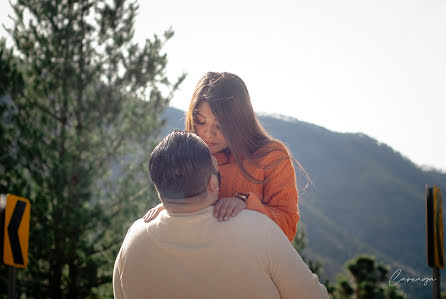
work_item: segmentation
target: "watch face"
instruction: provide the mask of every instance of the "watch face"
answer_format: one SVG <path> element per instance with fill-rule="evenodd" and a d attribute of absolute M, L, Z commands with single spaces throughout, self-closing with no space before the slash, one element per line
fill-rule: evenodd
<path fill-rule="evenodd" d="M 237 193 L 235 196 L 241 199 L 246 200 L 248 198 L 249 194 L 241 193 Z"/>

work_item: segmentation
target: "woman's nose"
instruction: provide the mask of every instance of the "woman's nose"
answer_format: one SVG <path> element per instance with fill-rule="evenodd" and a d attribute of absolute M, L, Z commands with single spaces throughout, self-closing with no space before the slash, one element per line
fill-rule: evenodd
<path fill-rule="evenodd" d="M 205 133 L 207 137 L 215 137 L 216 135 L 216 128 L 215 128 L 212 126 L 208 126 Z"/>

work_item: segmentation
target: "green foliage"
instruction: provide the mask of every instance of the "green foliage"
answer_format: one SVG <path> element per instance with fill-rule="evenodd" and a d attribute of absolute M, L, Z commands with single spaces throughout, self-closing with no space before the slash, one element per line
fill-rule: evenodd
<path fill-rule="evenodd" d="M 405 294 L 395 286 L 390 286 L 388 283 L 388 275 L 389 271 L 387 266 L 376 263 L 375 258 L 370 256 L 360 255 L 355 258 L 348 261 L 345 266 L 350 276 L 350 280 L 346 275 L 338 274 L 335 289 L 333 293 L 333 297 L 339 299 L 355 298 L 360 299 L 401 299 L 405 298 Z"/>
<path fill-rule="evenodd" d="M 8 50 L 6 46 L 6 41 L 3 37 L 0 41 L 0 97 L 3 97 L 7 92 L 12 94 L 16 94 L 20 93 L 23 89 L 24 84 L 22 75 L 19 70 L 19 68 L 11 50 Z M 3 109 L 2 114 L 3 116 Z"/>
<path fill-rule="evenodd" d="M 17 135 L 16 127 L 12 125 L 13 117 L 6 112 L 14 110 L 11 100 L 5 95 L 9 94 L 14 95 L 19 95 L 23 92 L 24 84 L 23 78 L 16 61 L 13 56 L 12 51 L 7 49 L 5 39 L 0 39 L 0 116 L 1 120 L 0 133 L 0 195 L 7 192 L 5 186 L 9 185 L 18 187 L 22 189 L 26 187 L 26 180 L 17 167 L 17 159 L 21 154 L 16 147 L 13 148 L 15 159 L 11 159 L 8 150 L 11 150 L 5 145 L 11 145 Z M 8 268 L 1 263 L 0 266 L 0 298 L 6 298 L 8 287 Z M 0 227 L 3 231 L 3 222 Z M 0 245 L 3 245 L 3 240 L 1 240 Z"/>
<path fill-rule="evenodd" d="M 133 41 L 133 25 L 137 9 L 137 3 L 119 0 L 111 1 L 80 0 L 76 1 L 50 1 L 22 0 L 13 5 L 15 16 L 14 26 L 9 31 L 15 44 L 13 49 L 7 49 L 2 41 L 0 53 L 1 62 L 0 91 L 7 96 L 1 96 L 1 144 L 0 192 L 16 194 L 31 199 L 30 251 L 28 267 L 18 273 L 18 292 L 33 298 L 88 298 L 111 297 L 111 280 L 114 260 L 127 229 L 133 220 L 157 201 L 144 165 L 161 127 L 165 123 L 159 116 L 184 78 L 184 74 L 172 84 L 165 75 L 167 56 L 162 51 L 164 43 L 174 35 L 172 30 L 166 31 L 163 38 L 156 36 L 147 40 L 143 48 Z M 2 286 L 0 294 L 6 291 Z"/>
<path fill-rule="evenodd" d="M 350 298 L 354 294 L 354 290 L 349 280 L 345 275 L 339 274 L 337 277 L 337 286 L 335 287 L 336 293 L 337 294 L 336 298 L 343 299 Z"/>

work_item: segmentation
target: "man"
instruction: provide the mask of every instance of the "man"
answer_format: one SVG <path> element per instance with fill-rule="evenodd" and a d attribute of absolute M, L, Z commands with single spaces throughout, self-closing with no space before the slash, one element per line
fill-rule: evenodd
<path fill-rule="evenodd" d="M 213 204 L 217 201 L 220 183 L 217 162 L 204 142 L 194 134 L 185 132 L 175 131 L 162 140 L 152 152 L 149 165 L 150 175 L 165 209 L 151 223 L 146 223 L 140 218 L 129 229 L 116 260 L 114 268 L 113 283 L 115 298 L 313 298 L 328 298 L 326 289 L 310 271 L 280 228 L 266 216 L 254 211 L 244 210 L 237 216 L 226 222 L 219 222 L 213 215 Z"/>

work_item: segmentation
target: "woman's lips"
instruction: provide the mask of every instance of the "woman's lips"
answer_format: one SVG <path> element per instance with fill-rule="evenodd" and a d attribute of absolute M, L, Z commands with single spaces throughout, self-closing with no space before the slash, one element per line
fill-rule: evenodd
<path fill-rule="evenodd" d="M 211 142 L 206 144 L 209 146 L 207 147 L 212 147 L 216 145 L 218 143 Z"/>

